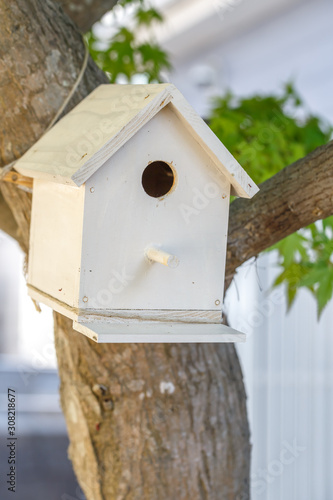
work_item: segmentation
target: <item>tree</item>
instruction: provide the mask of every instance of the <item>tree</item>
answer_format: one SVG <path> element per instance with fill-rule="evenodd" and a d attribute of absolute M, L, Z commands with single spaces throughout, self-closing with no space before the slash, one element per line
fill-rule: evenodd
<path fill-rule="evenodd" d="M 250 447 L 245 394 L 239 361 L 233 345 L 187 344 L 160 345 L 156 344 L 98 345 L 71 329 L 71 321 L 54 313 L 56 347 L 61 381 L 60 394 L 70 439 L 69 453 L 80 484 L 89 500 L 221 499 L 244 500 L 249 498 Z M 115 2 L 93 0 L 80 10 L 82 3 L 77 0 L 62 0 L 58 3 L 51 0 L 0 0 L 0 41 L 1 128 L 0 159 L 3 166 L 19 157 L 38 139 L 51 122 L 79 75 L 84 58 L 85 49 L 79 30 L 61 8 L 60 3 L 84 31 Z M 262 184 L 260 193 L 251 201 L 238 199 L 232 203 L 231 208 L 227 262 L 227 285 L 240 264 L 302 227 L 333 214 L 333 143 L 329 143 L 283 170 Z M 14 184 L 1 182 L 0 228 L 18 240 L 24 251 L 28 252 L 31 194 L 18 189 Z M 67 108 L 66 113 L 98 85 L 108 80 L 90 58 L 82 80 Z"/>

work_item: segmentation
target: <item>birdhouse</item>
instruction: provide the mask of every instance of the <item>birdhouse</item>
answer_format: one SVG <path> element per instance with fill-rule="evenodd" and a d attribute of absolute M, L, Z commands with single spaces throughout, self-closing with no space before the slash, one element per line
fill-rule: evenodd
<path fill-rule="evenodd" d="M 245 335 L 222 324 L 222 311 L 230 194 L 249 199 L 259 190 L 247 174 L 175 87 L 170 84 L 145 85 L 101 85 L 64 117 L 33 146 L 15 165 L 19 173 L 33 178 L 33 194 L 28 286 L 30 296 L 73 320 L 73 328 L 99 342 L 227 342 L 244 341 Z"/>

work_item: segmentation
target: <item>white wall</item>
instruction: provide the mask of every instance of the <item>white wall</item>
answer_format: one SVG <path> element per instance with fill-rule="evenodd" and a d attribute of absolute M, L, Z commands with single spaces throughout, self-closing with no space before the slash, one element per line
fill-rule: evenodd
<path fill-rule="evenodd" d="M 53 344 L 53 327 L 52 310 L 42 305 L 42 313 L 38 313 L 32 301 L 28 296 L 24 273 L 24 256 L 18 244 L 6 234 L 0 231 L 0 354 L 7 355 L 16 358 L 18 363 L 23 362 L 29 363 L 38 370 L 51 368 L 56 366 L 55 350 Z"/>
<path fill-rule="evenodd" d="M 19 329 L 18 314 L 18 299 L 19 279 L 20 273 L 23 273 L 23 260 L 18 263 L 15 256 L 20 253 L 17 243 L 12 239 L 0 231 L 0 321 L 0 353 L 10 354 L 16 352 L 18 344 Z"/>
<path fill-rule="evenodd" d="M 248 333 L 247 343 L 238 347 L 244 373 L 247 392 L 249 417 L 252 434 L 251 440 L 253 445 L 252 464 L 252 500 L 292 500 L 298 498 L 305 500 L 330 500 L 333 496 L 333 483 L 331 478 L 333 439 L 331 424 L 333 420 L 333 303 L 325 310 L 318 324 L 316 305 L 309 291 L 302 291 L 290 312 L 286 312 L 284 292 L 282 287 L 269 292 L 277 270 L 274 266 L 274 257 L 265 255 L 256 262 L 246 263 L 240 270 L 227 296 L 227 305 L 232 326 Z M 295 452 L 286 451 L 291 447 Z"/>

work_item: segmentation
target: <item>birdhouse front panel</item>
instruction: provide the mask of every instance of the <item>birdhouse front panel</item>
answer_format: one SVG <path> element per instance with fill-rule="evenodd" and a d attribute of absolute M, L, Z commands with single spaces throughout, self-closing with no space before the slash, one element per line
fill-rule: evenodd
<path fill-rule="evenodd" d="M 144 126 L 87 181 L 84 213 L 79 308 L 93 310 L 193 310 L 216 311 L 220 316 L 222 307 L 229 204 L 230 183 L 190 134 L 168 105 Z M 168 266 L 149 258 L 149 250 L 170 254 L 171 258 Z"/>

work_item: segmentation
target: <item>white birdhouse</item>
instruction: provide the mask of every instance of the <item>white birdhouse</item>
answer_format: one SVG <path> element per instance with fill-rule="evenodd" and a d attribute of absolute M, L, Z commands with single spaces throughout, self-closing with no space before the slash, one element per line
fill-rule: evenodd
<path fill-rule="evenodd" d="M 251 179 L 174 86 L 170 84 L 146 85 L 101 85 L 45 134 L 15 165 L 19 173 L 33 178 L 33 197 L 28 284 L 30 297 L 73 319 L 73 328 L 99 342 L 232 342 L 245 340 L 245 335 L 221 324 L 230 194 L 250 198 L 259 190 Z"/>

